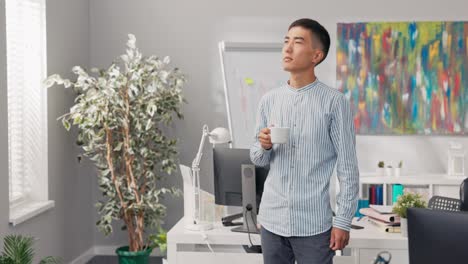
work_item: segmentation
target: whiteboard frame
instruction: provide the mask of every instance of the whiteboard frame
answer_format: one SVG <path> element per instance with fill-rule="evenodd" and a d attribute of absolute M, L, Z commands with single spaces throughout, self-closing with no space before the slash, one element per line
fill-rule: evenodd
<path fill-rule="evenodd" d="M 225 66 L 224 54 L 228 52 L 282 52 L 283 43 L 263 42 L 236 42 L 220 41 L 218 45 L 219 49 L 220 60 L 221 66 L 222 76 L 224 89 L 229 130 L 230 134 L 230 141 L 229 146 L 231 149 L 234 142 L 232 124 L 232 119 L 230 107 L 227 80 Z"/>

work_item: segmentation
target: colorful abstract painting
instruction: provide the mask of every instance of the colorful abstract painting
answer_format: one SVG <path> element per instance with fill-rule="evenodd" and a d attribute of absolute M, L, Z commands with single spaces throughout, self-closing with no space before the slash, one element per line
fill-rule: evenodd
<path fill-rule="evenodd" d="M 337 86 L 349 99 L 355 115 L 354 122 L 357 134 L 409 134 L 462 135 L 468 134 L 468 22 L 401 22 L 383 23 L 374 22 L 370 23 L 339 23 L 337 30 Z"/>

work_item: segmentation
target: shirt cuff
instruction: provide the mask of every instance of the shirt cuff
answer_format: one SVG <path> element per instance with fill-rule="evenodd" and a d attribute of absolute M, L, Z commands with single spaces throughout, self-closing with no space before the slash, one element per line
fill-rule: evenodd
<path fill-rule="evenodd" d="M 271 147 L 271 148 L 267 150 L 262 147 L 261 146 L 261 151 L 262 149 L 263 153 L 270 153 L 273 149 L 273 147 Z"/>
<path fill-rule="evenodd" d="M 352 217 L 351 219 L 348 219 L 344 217 L 340 216 L 336 216 L 334 219 L 333 227 L 335 227 L 349 232 L 351 228 Z"/>

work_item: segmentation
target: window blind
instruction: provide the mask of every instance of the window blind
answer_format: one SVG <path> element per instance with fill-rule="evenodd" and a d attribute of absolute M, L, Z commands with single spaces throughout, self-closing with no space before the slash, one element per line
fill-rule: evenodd
<path fill-rule="evenodd" d="M 10 203 L 38 196 L 34 188 L 42 186 L 41 181 L 47 177 L 47 119 L 46 96 L 47 92 L 43 84 L 46 74 L 46 34 L 45 11 L 45 0 L 5 0 L 6 19 L 7 69 L 8 126 L 9 168 L 9 193 Z"/>

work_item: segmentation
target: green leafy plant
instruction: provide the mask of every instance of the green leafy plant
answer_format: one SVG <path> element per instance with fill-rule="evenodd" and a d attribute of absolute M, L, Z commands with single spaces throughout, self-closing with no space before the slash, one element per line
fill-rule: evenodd
<path fill-rule="evenodd" d="M 149 242 L 149 244 L 151 248 L 160 248 L 158 249 L 162 252 L 165 252 L 167 249 L 167 233 L 163 230 L 161 228 L 157 234 L 151 234 L 149 237 L 150 244 Z"/>
<path fill-rule="evenodd" d="M 3 254 L 0 257 L 0 264 L 30 264 L 33 262 L 34 254 L 35 254 L 33 246 L 34 242 L 34 238 L 33 237 L 17 235 L 9 235 L 4 238 Z M 43 264 L 56 264 L 60 263 L 60 258 L 49 256 L 43 259 L 38 263 Z"/>
<path fill-rule="evenodd" d="M 46 81 L 47 88 L 57 83 L 67 88 L 72 86 L 77 93 L 75 103 L 68 113 L 59 118 L 68 131 L 73 124 L 78 128 L 77 144 L 81 146 L 85 155 L 98 167 L 98 182 L 104 198 L 96 204 L 101 217 L 96 226 L 106 235 L 112 232 L 112 220 L 122 219 L 124 223 L 122 228 L 128 232 L 130 251 L 140 251 L 150 247 L 151 242 L 145 233 L 146 229 L 161 230 L 162 219 L 166 216 L 166 208 L 162 203 L 165 194 L 181 194 L 176 188 L 165 188 L 161 186 L 161 179 L 176 170 L 177 159 L 176 140 L 167 137 L 164 132 L 172 122 L 174 117 L 183 118 L 180 109 L 184 100 L 181 89 L 186 79 L 177 68 L 171 69 L 168 66 L 170 62 L 169 56 L 162 59 L 155 56 L 143 57 L 136 47 L 136 39 L 130 33 L 126 53 L 106 69 L 92 69 L 90 75 L 80 66 L 73 67 L 73 71 L 77 76 L 76 82 L 61 78 L 59 75 L 51 75 Z"/>
<path fill-rule="evenodd" d="M 402 218 L 407 218 L 407 209 L 410 208 L 414 207 L 419 208 L 426 208 L 426 204 L 424 200 L 422 198 L 420 194 L 416 194 L 408 192 L 398 197 L 397 201 L 393 207 L 392 211 Z"/>
<path fill-rule="evenodd" d="M 383 161 L 379 161 L 378 164 L 378 168 L 384 168 L 385 167 L 385 163 Z"/>
<path fill-rule="evenodd" d="M 402 166 L 403 162 L 401 160 L 398 164 L 398 168 L 402 168 Z"/>

